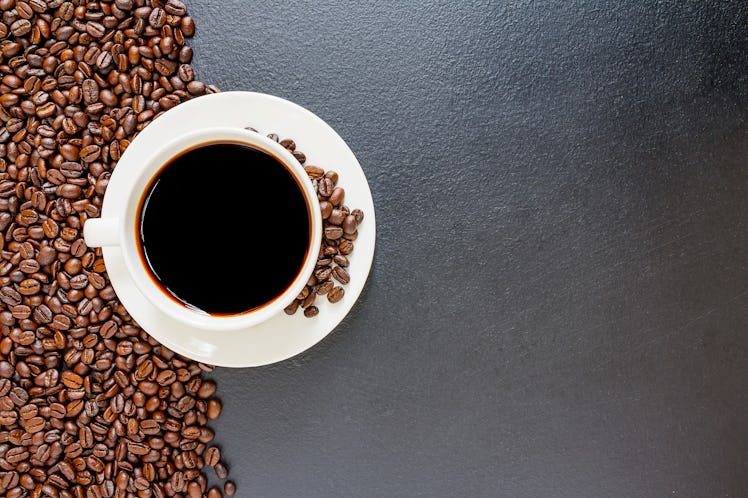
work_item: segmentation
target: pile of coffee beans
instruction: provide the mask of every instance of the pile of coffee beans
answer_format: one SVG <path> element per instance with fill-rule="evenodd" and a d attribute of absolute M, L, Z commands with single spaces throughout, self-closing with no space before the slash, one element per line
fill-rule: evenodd
<path fill-rule="evenodd" d="M 208 423 L 222 413 L 215 382 L 204 377 L 213 367 L 178 356 L 145 333 L 129 316 L 110 285 L 99 249 L 87 248 L 81 233 L 87 219 L 98 216 L 112 170 L 136 134 L 163 112 L 195 96 L 219 91 L 195 79 L 190 63 L 194 52 L 184 41 L 195 33 L 195 24 L 181 0 L 0 0 L 0 348 L 0 495 L 8 498 L 215 497 L 233 496 L 237 488 L 231 480 Z M 325 225 L 325 237 L 315 273 L 302 294 L 286 311 L 291 313 L 302 307 L 306 316 L 316 316 L 315 296 L 325 294 L 330 302 L 340 301 L 349 278 L 346 267 L 363 213 L 343 206 L 344 190 L 337 185 L 338 175 L 315 166 L 305 166 L 319 194 Z M 209 488 L 205 467 L 211 465 L 224 488 Z M 307 160 L 290 139 L 282 142 L 302 164 Z"/>
<path fill-rule="evenodd" d="M 194 34 L 195 25 L 180 0 L 0 0 L 0 265 L 0 497 L 106 498 L 111 497 L 219 497 L 224 494 L 217 487 L 209 489 L 203 467 L 212 465 L 221 480 L 228 476 L 208 423 L 222 413 L 214 382 L 203 377 L 212 367 L 182 358 L 155 341 L 132 321 L 108 281 L 100 251 L 86 247 L 81 231 L 86 219 L 98 216 L 112 169 L 135 135 L 159 114 L 194 96 L 215 92 L 216 88 L 195 80 L 190 63 L 193 53 L 184 40 Z M 231 496 L 237 488 L 229 481 L 224 484 L 225 494 Z"/>
<path fill-rule="evenodd" d="M 317 297 L 325 295 L 330 303 L 336 303 L 342 300 L 345 294 L 343 286 L 349 283 L 350 277 L 347 268 L 350 264 L 349 257 L 354 247 L 354 241 L 358 236 L 358 225 L 364 220 L 364 213 L 359 209 L 351 209 L 343 203 L 346 191 L 338 184 L 339 174 L 332 170 L 325 171 L 322 167 L 314 165 L 306 165 L 306 155 L 297 149 L 294 139 L 280 140 L 278 134 L 272 133 L 267 136 L 278 142 L 291 152 L 304 167 L 317 193 L 323 221 L 323 239 L 313 275 L 299 295 L 284 311 L 291 316 L 302 308 L 306 317 L 311 318 L 319 315 L 319 308 L 313 304 Z"/>

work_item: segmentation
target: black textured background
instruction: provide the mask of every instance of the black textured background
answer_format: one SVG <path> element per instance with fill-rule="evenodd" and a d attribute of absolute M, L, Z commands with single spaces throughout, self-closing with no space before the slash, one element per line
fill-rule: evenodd
<path fill-rule="evenodd" d="M 307 1 L 192 0 L 187 2 L 199 28 L 194 44 L 198 77 L 226 89 L 246 89 L 279 95 L 309 108 L 331 124 L 353 148 L 369 178 L 378 212 L 378 248 L 368 287 L 349 319 L 321 344 L 294 360 L 258 369 L 216 371 L 226 411 L 216 428 L 242 497 L 461 496 L 554 497 L 740 497 L 748 494 L 748 222 L 748 3 L 736 0 L 376 1 Z"/>

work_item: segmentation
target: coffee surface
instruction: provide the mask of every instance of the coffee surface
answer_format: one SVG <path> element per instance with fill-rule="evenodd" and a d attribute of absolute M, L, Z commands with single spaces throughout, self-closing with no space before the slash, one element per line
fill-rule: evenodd
<path fill-rule="evenodd" d="M 302 190 L 286 167 L 270 154 L 244 144 L 229 142 L 204 144 L 182 153 L 169 161 L 158 174 L 145 195 L 139 215 L 139 232 L 143 256 L 156 281 L 166 291 L 183 303 L 211 314 L 222 315 L 243 313 L 268 303 L 286 290 L 299 273 L 310 244 L 310 217 Z"/>

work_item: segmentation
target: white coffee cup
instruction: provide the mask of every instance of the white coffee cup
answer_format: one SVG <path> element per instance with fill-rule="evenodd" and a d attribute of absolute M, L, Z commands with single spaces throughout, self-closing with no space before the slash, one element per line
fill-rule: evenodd
<path fill-rule="evenodd" d="M 126 198 L 124 211 L 118 217 L 96 218 L 87 220 L 84 226 L 84 239 L 89 247 L 119 247 L 129 276 L 139 290 L 153 305 L 178 322 L 207 331 L 237 330 L 250 327 L 266 320 L 279 313 L 297 297 L 313 273 L 322 239 L 322 221 L 318 199 L 313 186 L 304 169 L 288 150 L 279 144 L 253 131 L 237 128 L 215 127 L 200 130 L 180 136 L 157 149 L 143 165 L 130 191 L 122 192 L 128 182 L 114 174 L 107 188 L 104 203 L 110 195 Z M 286 291 L 259 307 L 243 313 L 231 315 L 212 315 L 185 304 L 176 299 L 155 282 L 140 253 L 139 228 L 139 205 L 153 179 L 164 165 L 184 151 L 199 145 L 212 142 L 230 142 L 243 144 L 262 150 L 277 159 L 293 176 L 301 187 L 310 216 L 310 241 L 301 270 Z M 255 282 L 248 282 L 247 285 L 262 285 Z"/>

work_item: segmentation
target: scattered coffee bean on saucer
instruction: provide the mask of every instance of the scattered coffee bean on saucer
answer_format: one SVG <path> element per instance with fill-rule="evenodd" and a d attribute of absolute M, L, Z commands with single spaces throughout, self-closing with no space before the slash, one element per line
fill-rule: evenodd
<path fill-rule="evenodd" d="M 323 238 L 314 272 L 304 289 L 294 301 L 285 308 L 285 314 L 294 315 L 299 308 L 303 308 L 305 317 L 313 318 L 319 315 L 320 311 L 314 304 L 317 297 L 325 294 L 329 303 L 337 303 L 343 299 L 346 290 L 341 286 L 349 283 L 350 275 L 347 269 L 350 263 L 349 256 L 353 250 L 354 242 L 358 235 L 358 227 L 364 220 L 364 212 L 359 209 L 350 209 L 345 203 L 345 189 L 338 184 L 339 174 L 332 170 L 326 170 L 319 165 L 306 165 L 306 155 L 296 148 L 296 142 L 291 138 L 281 139 L 277 133 L 271 133 L 266 136 L 279 143 L 294 154 L 306 171 L 317 193 L 323 221 Z M 250 126 L 246 128 L 254 131 L 258 131 Z"/>

